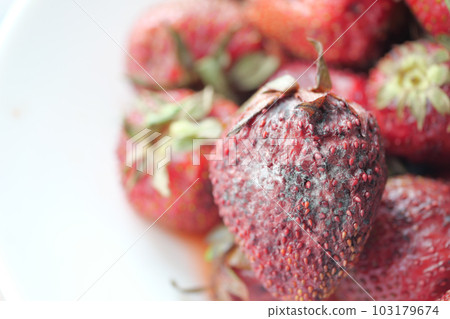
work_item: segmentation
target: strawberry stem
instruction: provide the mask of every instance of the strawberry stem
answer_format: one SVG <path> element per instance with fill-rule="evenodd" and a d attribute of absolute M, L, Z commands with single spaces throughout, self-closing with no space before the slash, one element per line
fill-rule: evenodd
<path fill-rule="evenodd" d="M 325 93 L 331 90 L 332 84 L 327 65 L 323 57 L 323 48 L 322 43 L 318 41 L 313 39 L 308 39 L 314 46 L 318 54 L 318 57 L 316 61 L 317 68 L 316 83 L 316 88 L 312 90 L 317 93 Z"/>
<path fill-rule="evenodd" d="M 182 293 L 188 294 L 197 293 L 201 293 L 206 291 L 210 289 L 211 288 L 207 286 L 205 287 L 185 288 L 181 288 L 177 283 L 175 280 L 171 280 L 171 285 L 178 291 Z"/>

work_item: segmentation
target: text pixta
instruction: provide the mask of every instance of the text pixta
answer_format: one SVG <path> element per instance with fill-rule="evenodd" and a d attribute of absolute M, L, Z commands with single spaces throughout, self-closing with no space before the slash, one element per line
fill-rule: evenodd
<path fill-rule="evenodd" d="M 296 316 L 301 315 L 328 315 L 328 313 L 327 308 L 323 305 L 320 307 L 280 307 L 276 306 L 275 308 L 268 308 L 268 317 L 275 316 L 281 316 L 292 315 Z"/>

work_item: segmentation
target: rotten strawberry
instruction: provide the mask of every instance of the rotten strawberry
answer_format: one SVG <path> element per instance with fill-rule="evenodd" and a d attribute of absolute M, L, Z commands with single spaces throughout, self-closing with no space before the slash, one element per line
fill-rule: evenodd
<path fill-rule="evenodd" d="M 338 298 L 342 300 L 372 300 L 371 297 L 377 301 L 400 300 L 435 300 L 442 296 L 450 287 L 450 186 L 437 180 L 409 175 L 389 179 L 376 217 L 372 232 L 352 276 L 369 293 L 371 298 L 354 282 L 348 278 L 343 281 L 337 292 Z"/>
<path fill-rule="evenodd" d="M 294 78 L 286 76 L 268 83 L 245 105 L 243 111 L 228 130 L 223 142 L 224 159 L 210 163 L 210 175 L 213 186 L 214 198 L 225 224 L 234 235 L 240 247 L 250 261 L 257 278 L 274 297 L 285 300 L 323 300 L 330 296 L 341 279 L 357 260 L 367 238 L 385 185 L 387 171 L 382 143 L 375 118 L 359 106 L 328 92 L 331 86 L 323 59 L 319 59 L 319 74 L 317 87 L 310 91 L 300 89 Z"/>

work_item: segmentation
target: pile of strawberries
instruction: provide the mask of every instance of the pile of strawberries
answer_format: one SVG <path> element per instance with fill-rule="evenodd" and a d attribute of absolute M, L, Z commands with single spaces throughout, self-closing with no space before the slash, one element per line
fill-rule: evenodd
<path fill-rule="evenodd" d="M 125 118 L 118 150 L 124 188 L 130 202 L 138 213 L 170 229 L 204 236 L 210 245 L 205 255 L 212 268 L 211 297 L 221 300 L 449 300 L 450 292 L 450 3 L 443 0 L 220 0 L 176 0 L 162 2 L 144 14 L 131 32 L 127 73 L 138 93 L 136 105 Z M 139 142 L 140 151 L 130 156 L 130 142 Z"/>

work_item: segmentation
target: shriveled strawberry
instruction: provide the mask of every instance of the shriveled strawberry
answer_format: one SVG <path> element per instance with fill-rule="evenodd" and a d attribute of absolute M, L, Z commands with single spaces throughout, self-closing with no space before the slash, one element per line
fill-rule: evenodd
<path fill-rule="evenodd" d="M 332 92 L 348 101 L 353 101 L 363 105 L 367 104 L 365 93 L 366 79 L 364 75 L 347 70 L 342 70 L 330 68 L 329 71 L 333 85 Z M 317 70 L 317 65 L 302 61 L 295 61 L 282 65 L 272 78 L 275 79 L 286 74 L 291 76 L 299 80 L 297 80 L 301 88 L 306 89 L 310 89 L 315 86 Z"/>
<path fill-rule="evenodd" d="M 210 163 L 210 169 L 214 198 L 225 224 L 236 237 L 237 241 L 249 260 L 257 277 L 274 297 L 286 300 L 321 300 L 330 296 L 344 273 L 344 269 L 352 266 L 361 251 L 370 230 L 375 210 L 381 197 L 386 178 L 386 167 L 383 148 L 375 119 L 357 104 L 348 104 L 345 100 L 325 91 L 331 87 L 321 60 L 319 84 L 313 91 L 301 90 L 293 77 L 287 76 L 268 83 L 249 101 L 224 138 L 224 160 Z"/>
<path fill-rule="evenodd" d="M 208 236 L 209 247 L 206 255 L 207 259 L 211 261 L 213 268 L 211 282 L 211 296 L 213 300 L 236 300 L 245 301 L 249 300 L 258 301 L 263 301 L 276 300 L 264 287 L 256 277 L 247 258 L 234 242 L 234 236 L 229 232 L 225 226 L 220 226 Z"/>
<path fill-rule="evenodd" d="M 324 54 L 327 62 L 353 67 L 358 66 L 365 66 L 371 61 L 379 57 L 382 53 L 384 44 L 390 31 L 398 26 L 398 21 L 402 20 L 404 6 L 391 0 L 380 0 L 375 3 L 371 0 L 282 0 L 278 1 L 266 0 L 249 0 L 246 10 L 251 21 L 265 36 L 277 40 L 296 56 L 307 59 L 314 59 L 316 55 L 314 48 L 307 39 L 311 37 L 321 41 L 326 49 L 332 47 Z"/>
<path fill-rule="evenodd" d="M 432 179 L 407 175 L 389 179 L 375 221 L 373 229 L 358 263 L 354 271 L 354 277 L 370 294 L 376 300 L 435 300 L 444 294 L 450 287 L 450 186 Z M 338 297 L 344 300 L 371 300 L 352 280 L 346 279 L 339 288 L 337 293 Z"/>
<path fill-rule="evenodd" d="M 388 153 L 406 158 L 415 162 L 439 162 L 448 163 L 450 155 L 450 53 L 444 46 L 425 40 L 398 45 L 390 52 L 371 70 L 367 87 L 367 93 L 369 110 L 376 116 L 382 133 L 386 140 Z"/>
<path fill-rule="evenodd" d="M 142 16 L 135 26 L 131 33 L 129 51 L 133 58 L 128 60 L 128 74 L 135 84 L 141 87 L 159 90 L 163 88 L 168 89 L 194 86 L 201 82 L 212 85 L 216 91 L 229 96 L 235 96 L 228 77 L 232 77 L 229 73 L 242 73 L 241 69 L 251 69 L 253 78 L 257 74 L 262 78 L 256 85 L 261 85 L 272 73 L 278 67 L 277 58 L 266 56 L 263 52 L 263 44 L 261 36 L 254 28 L 249 25 L 241 11 L 241 5 L 232 1 L 220 0 L 203 0 L 197 1 L 167 1 L 154 7 Z M 244 78 L 240 78 L 232 83 L 237 85 L 249 85 Z"/>
<path fill-rule="evenodd" d="M 450 290 L 448 290 L 445 294 L 438 299 L 438 301 L 450 301 Z"/>
<path fill-rule="evenodd" d="M 450 3 L 446 0 L 406 0 L 406 2 L 410 8 L 413 12 L 415 16 L 420 23 L 431 35 L 436 36 L 450 36 Z"/>
<path fill-rule="evenodd" d="M 208 164 L 205 157 L 199 155 L 201 150 L 193 145 L 193 138 L 216 138 L 220 136 L 224 124 L 237 109 L 235 104 L 224 99 L 214 97 L 213 92 L 208 88 L 199 94 L 189 90 L 178 90 L 168 91 L 176 102 L 164 93 L 154 93 L 146 92 L 141 95 L 136 107 L 126 116 L 120 141 L 118 151 L 122 175 L 122 182 L 129 200 L 136 211 L 152 220 L 156 220 L 168 209 L 167 213 L 157 222 L 170 228 L 193 233 L 203 233 L 209 230 L 220 221 L 211 193 L 211 184 L 208 178 Z M 167 165 L 163 165 L 165 157 L 171 153 L 170 159 Z M 199 158 L 199 163 L 194 163 L 194 158 Z"/>

